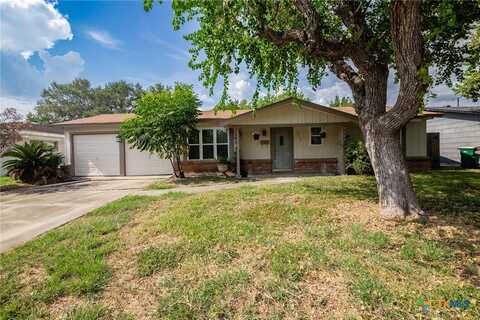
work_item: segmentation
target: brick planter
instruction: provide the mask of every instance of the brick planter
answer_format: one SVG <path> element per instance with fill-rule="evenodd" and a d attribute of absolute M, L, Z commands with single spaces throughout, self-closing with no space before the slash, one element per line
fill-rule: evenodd
<path fill-rule="evenodd" d="M 215 160 L 185 160 L 181 162 L 183 169 L 186 173 L 213 173 L 217 172 L 217 161 Z"/>
<path fill-rule="evenodd" d="M 249 172 L 247 173 L 249 174 L 265 174 L 272 173 L 272 161 L 267 159 L 257 159 L 253 160 L 241 160 L 241 171 Z"/>
<path fill-rule="evenodd" d="M 294 171 L 301 173 L 322 173 L 337 174 L 337 158 L 324 158 L 322 159 L 294 159 Z"/>

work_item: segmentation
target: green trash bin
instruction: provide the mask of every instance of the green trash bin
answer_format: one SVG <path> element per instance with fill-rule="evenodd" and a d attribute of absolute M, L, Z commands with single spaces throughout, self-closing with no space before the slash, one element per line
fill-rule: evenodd
<path fill-rule="evenodd" d="M 459 147 L 460 154 L 461 160 L 461 167 L 464 168 L 478 168 L 479 156 L 476 151 L 477 151 L 477 147 Z"/>

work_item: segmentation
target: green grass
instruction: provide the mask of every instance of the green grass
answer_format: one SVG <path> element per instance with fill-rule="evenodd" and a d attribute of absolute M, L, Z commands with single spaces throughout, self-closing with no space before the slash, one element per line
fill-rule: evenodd
<path fill-rule="evenodd" d="M 4 186 L 17 184 L 18 182 L 12 178 L 7 176 L 0 176 L 0 186 Z"/>
<path fill-rule="evenodd" d="M 153 183 L 144 188 L 146 189 L 144 190 L 156 190 L 171 189 L 176 187 L 175 184 L 172 183 L 167 181 L 159 181 L 154 183 Z"/>
<path fill-rule="evenodd" d="M 20 188 L 21 187 L 26 185 L 10 177 L 6 176 L 0 176 L 0 191 L 4 191 L 9 190 Z"/>
<path fill-rule="evenodd" d="M 92 305 L 94 306 L 84 307 L 78 307 L 72 310 L 66 314 L 65 319 L 66 320 L 99 320 L 105 318 L 105 317 L 107 313 L 106 308 L 103 307 L 98 305 Z"/>
<path fill-rule="evenodd" d="M 480 172 L 472 170 L 454 170 L 413 175 L 413 181 L 422 207 L 432 215 L 431 222 L 424 224 L 412 222 L 387 222 L 379 219 L 374 178 L 353 176 L 307 178 L 295 183 L 255 187 L 249 186 L 200 194 L 171 192 L 159 197 L 125 197 L 0 256 L 0 319 L 50 319 L 54 313 L 66 319 L 132 319 L 150 317 L 161 319 L 309 319 L 326 318 L 369 319 L 430 318 L 453 319 L 457 318 L 476 319 L 480 317 L 478 284 L 480 280 L 478 261 L 479 244 Z M 458 300 L 471 302 L 467 309 L 443 307 L 442 303 Z M 432 304 L 428 314 L 421 314 L 422 302 Z M 70 302 L 58 309 L 63 298 Z"/>
<path fill-rule="evenodd" d="M 145 250 L 139 253 L 137 260 L 138 270 L 138 274 L 141 276 L 148 276 L 157 271 L 164 269 L 171 268 L 175 268 L 182 259 L 182 247 L 175 245 L 165 245 L 161 247 L 152 247 Z"/>

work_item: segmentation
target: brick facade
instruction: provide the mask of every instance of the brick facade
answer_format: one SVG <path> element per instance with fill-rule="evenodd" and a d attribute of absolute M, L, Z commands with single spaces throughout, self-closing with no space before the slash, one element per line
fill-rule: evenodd
<path fill-rule="evenodd" d="M 406 158 L 407 165 L 410 172 L 414 172 L 427 171 L 432 169 L 432 161 L 428 158 Z"/>
<path fill-rule="evenodd" d="M 322 159 L 294 159 L 294 171 L 301 173 L 322 173 L 337 174 L 337 158 L 324 158 Z"/>
<path fill-rule="evenodd" d="M 272 161 L 268 159 L 256 159 L 254 160 L 241 160 L 241 171 L 247 172 L 249 174 L 265 174 L 272 173 Z"/>
<path fill-rule="evenodd" d="M 185 160 L 181 162 L 184 171 L 187 173 L 213 173 L 217 172 L 217 161 L 215 160 Z"/>

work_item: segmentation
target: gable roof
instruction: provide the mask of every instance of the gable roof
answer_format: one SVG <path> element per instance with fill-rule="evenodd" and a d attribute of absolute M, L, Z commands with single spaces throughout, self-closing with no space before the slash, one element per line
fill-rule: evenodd
<path fill-rule="evenodd" d="M 294 102 L 299 103 L 303 106 L 312 109 L 325 112 L 339 116 L 348 118 L 351 120 L 358 121 L 358 116 L 353 105 L 349 106 L 339 107 L 333 107 L 325 106 L 315 103 L 301 99 L 293 97 L 287 98 L 263 107 L 254 110 L 252 109 L 232 117 L 230 120 L 246 117 L 249 113 L 253 115 L 256 112 L 278 106 L 290 102 Z M 443 116 L 441 112 L 428 111 L 424 111 L 421 113 L 417 114 L 416 118 L 430 118 Z M 387 110 L 389 110 L 393 107 L 387 107 Z"/>
<path fill-rule="evenodd" d="M 416 118 L 427 118 L 440 117 L 444 114 L 440 112 L 432 111 L 428 110 L 428 108 L 425 108 L 425 111 L 416 115 Z M 334 108 L 344 112 L 349 113 L 353 115 L 357 116 L 356 112 L 353 105 L 352 106 L 336 107 Z M 392 107 L 387 106 L 387 111 L 392 109 Z"/>
<path fill-rule="evenodd" d="M 457 107 L 445 106 L 443 107 L 428 107 L 425 109 L 431 112 L 454 113 L 471 114 L 480 114 L 480 106 L 475 106 Z"/>
<path fill-rule="evenodd" d="M 54 124 L 58 126 L 79 125 L 107 124 L 116 124 L 121 123 L 136 116 L 135 114 L 129 113 L 119 113 L 117 114 L 102 114 L 94 116 L 62 122 Z M 231 118 L 232 116 L 248 112 L 251 110 L 236 110 L 235 112 L 229 111 L 221 111 L 209 110 L 207 111 L 202 111 L 197 119 L 202 120 L 222 120 Z"/>
<path fill-rule="evenodd" d="M 233 111 L 227 110 L 223 111 L 209 110 L 201 112 L 198 118 L 200 121 L 205 120 L 233 120 L 260 112 L 290 102 L 295 103 L 299 103 L 304 107 L 310 109 L 329 113 L 335 115 L 347 118 L 354 121 L 358 120 L 358 117 L 353 106 L 337 107 L 331 107 L 325 106 L 308 101 L 291 97 L 289 97 L 266 106 L 255 109 L 244 109 Z M 135 117 L 135 114 L 129 113 L 121 113 L 119 114 L 104 114 L 68 121 L 61 122 L 56 124 L 58 126 L 81 125 L 106 124 L 118 124 L 124 121 Z M 442 115 L 442 113 L 431 111 L 425 111 L 422 113 L 417 115 L 417 118 L 424 118 L 437 117 Z"/>

